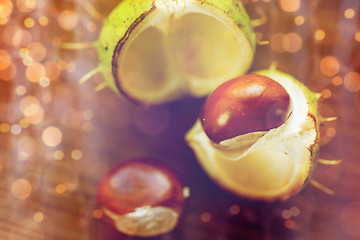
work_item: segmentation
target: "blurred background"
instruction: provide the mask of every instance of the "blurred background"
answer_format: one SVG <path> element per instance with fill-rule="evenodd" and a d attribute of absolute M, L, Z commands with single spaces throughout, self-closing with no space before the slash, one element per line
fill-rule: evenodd
<path fill-rule="evenodd" d="M 336 121 L 321 125 L 321 143 L 320 158 L 344 161 L 339 165 L 318 165 L 312 178 L 334 191 L 333 196 L 310 185 L 306 186 L 301 193 L 283 202 L 267 203 L 252 201 L 235 196 L 221 189 L 208 178 L 183 140 L 184 134 L 194 123 L 204 99 L 187 98 L 168 104 L 145 108 L 118 96 L 108 89 L 97 92 L 93 90 L 103 80 L 101 75 L 96 75 L 84 84 L 79 85 L 78 80 L 98 65 L 97 54 L 94 49 L 64 50 L 59 47 L 62 42 L 90 42 L 96 40 L 102 24 L 88 14 L 80 0 L 0 0 L 0 239 L 13 240 L 25 239 L 30 240 L 89 240 L 136 239 L 119 234 L 101 221 L 102 213 L 93 202 L 97 184 L 111 168 L 124 160 L 146 156 L 155 157 L 175 171 L 184 185 L 190 187 L 191 193 L 179 224 L 173 232 L 152 239 L 171 240 L 271 240 L 360 240 L 360 234 L 360 0 L 251 0 L 243 1 L 251 19 L 260 19 L 262 10 L 267 17 L 266 23 L 254 29 L 260 43 L 268 40 L 270 44 L 258 45 L 251 71 L 267 68 L 275 61 L 279 69 L 291 74 L 313 90 L 323 94 L 320 109 L 324 117 L 337 117 Z M 90 0 L 91 4 L 105 17 L 120 1 L 112 0 Z"/>

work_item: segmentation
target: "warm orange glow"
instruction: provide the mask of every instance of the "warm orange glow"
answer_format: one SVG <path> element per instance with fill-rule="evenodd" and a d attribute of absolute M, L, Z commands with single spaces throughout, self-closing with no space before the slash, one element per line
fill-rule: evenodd
<path fill-rule="evenodd" d="M 26 87 L 22 86 L 24 85 L 20 85 L 16 87 L 15 90 L 16 94 L 20 96 L 21 96 L 25 95 L 27 91 Z"/>
<path fill-rule="evenodd" d="M 55 190 L 58 194 L 62 194 L 66 192 L 66 190 L 67 190 L 65 185 L 63 184 L 58 184 L 55 189 Z"/>
<path fill-rule="evenodd" d="M 38 62 L 42 61 L 45 58 L 46 54 L 46 49 L 42 43 L 38 42 L 34 42 L 34 43 L 29 44 L 27 48 L 29 52 L 29 56 L 34 60 L 32 61 Z"/>
<path fill-rule="evenodd" d="M 0 71 L 0 80 L 9 81 L 15 78 L 17 71 L 17 69 L 14 63 L 12 62 L 10 62 L 8 66 L 5 69 L 1 70 Z"/>
<path fill-rule="evenodd" d="M 4 123 L 0 124 L 0 132 L 4 133 L 8 133 L 10 130 L 10 125 L 7 123 Z"/>
<path fill-rule="evenodd" d="M 48 17 L 45 16 L 41 16 L 38 21 L 41 26 L 47 26 L 49 22 Z"/>
<path fill-rule="evenodd" d="M 24 129 L 28 128 L 30 125 L 30 121 L 27 119 L 21 119 L 19 122 L 20 127 Z"/>
<path fill-rule="evenodd" d="M 336 129 L 331 127 L 329 128 L 327 128 L 326 131 L 326 136 L 330 138 L 333 138 L 336 134 Z"/>
<path fill-rule="evenodd" d="M 86 25 L 88 26 L 86 26 L 88 31 L 91 32 L 95 32 L 97 28 L 97 25 L 95 23 L 91 22 Z"/>
<path fill-rule="evenodd" d="M 103 216 L 103 211 L 100 209 L 95 209 L 93 212 L 93 217 L 96 219 L 101 219 Z"/>
<path fill-rule="evenodd" d="M 13 5 L 11 1 L 9 0 L 0 0 L 0 17 L 3 18 L 8 18 L 11 14 L 13 10 Z"/>
<path fill-rule="evenodd" d="M 270 46 L 274 52 L 281 53 L 285 51 L 283 45 L 283 39 L 285 35 L 282 33 L 276 33 L 271 36 L 270 45 Z"/>
<path fill-rule="evenodd" d="M 21 200 L 27 199 L 31 194 L 32 188 L 31 184 L 25 179 L 18 179 L 14 181 L 11 186 L 11 191 L 14 197 L 15 197 Z"/>
<path fill-rule="evenodd" d="M 339 72 L 340 68 L 340 64 L 337 58 L 336 58 L 332 56 L 327 56 L 323 58 L 320 63 L 320 69 L 323 75 L 330 77 L 334 76 L 335 75 Z"/>
<path fill-rule="evenodd" d="M 303 16 L 299 15 L 300 16 L 296 16 L 294 20 L 294 23 L 299 26 L 304 24 L 305 20 L 305 18 Z"/>
<path fill-rule="evenodd" d="M 354 17 L 355 16 L 355 12 L 354 9 L 350 8 L 349 8 L 345 10 L 344 13 L 345 18 L 350 19 Z"/>
<path fill-rule="evenodd" d="M 36 1 L 34 0 L 17 0 L 16 3 L 17 3 L 17 7 L 20 12 L 30 12 L 34 9 L 36 5 Z"/>
<path fill-rule="evenodd" d="M 24 20 L 24 25 L 26 28 L 30 28 L 34 27 L 35 23 L 34 19 L 29 17 Z"/>
<path fill-rule="evenodd" d="M 287 51 L 293 53 L 294 53 L 300 50 L 302 46 L 302 40 L 300 36 L 296 33 L 287 33 L 282 40 L 283 48 Z"/>
<path fill-rule="evenodd" d="M 356 72 L 350 72 L 346 74 L 344 78 L 344 85 L 347 90 L 351 92 L 356 92 L 360 90 L 360 74 Z"/>
<path fill-rule="evenodd" d="M 57 63 L 52 61 L 48 61 L 44 63 L 44 65 L 46 72 L 46 76 L 50 81 L 54 81 L 55 80 L 59 77 L 60 73 L 60 69 Z"/>
<path fill-rule="evenodd" d="M 8 51 L 0 49 L 0 71 L 5 69 L 8 68 L 11 63 L 11 56 L 8 52 Z"/>
<path fill-rule="evenodd" d="M 54 153 L 54 158 L 57 160 L 62 160 L 64 157 L 64 152 L 60 150 L 56 150 Z"/>
<path fill-rule="evenodd" d="M 320 29 L 316 30 L 314 35 L 315 39 L 319 41 L 324 40 L 324 39 L 326 35 L 324 30 Z"/>
<path fill-rule="evenodd" d="M 354 35 L 355 40 L 359 42 L 360 42 L 360 32 L 356 32 Z"/>
<path fill-rule="evenodd" d="M 49 146 L 50 147 L 55 147 L 61 143 L 62 139 L 62 133 L 59 128 L 52 126 L 50 126 L 45 129 L 42 134 L 42 139 L 45 145 Z"/>
<path fill-rule="evenodd" d="M 81 150 L 77 149 L 76 149 L 72 151 L 71 154 L 72 158 L 75 160 L 79 160 L 81 159 L 83 155 Z"/>
<path fill-rule="evenodd" d="M 322 98 L 326 99 L 331 97 L 332 93 L 331 90 L 327 89 L 323 89 L 321 92 L 321 94 Z"/>
<path fill-rule="evenodd" d="M 25 135 L 26 136 L 21 136 L 21 137 L 18 142 L 17 147 L 18 153 L 27 158 L 28 157 L 34 155 L 37 150 L 37 140 L 29 136 Z"/>
<path fill-rule="evenodd" d="M 295 12 L 299 10 L 300 9 L 301 1 L 299 0 L 279 0 L 280 7 L 283 8 L 281 9 L 287 12 Z"/>
<path fill-rule="evenodd" d="M 33 218 L 35 222 L 39 222 L 39 223 L 43 221 L 44 219 L 44 214 L 42 212 L 39 212 L 35 213 Z"/>
<path fill-rule="evenodd" d="M 35 82 L 35 83 L 39 82 L 41 78 L 45 76 L 45 70 L 44 66 L 40 63 L 36 63 L 36 62 L 30 65 L 26 68 L 26 75 L 27 79 L 31 82 Z"/>
<path fill-rule="evenodd" d="M 76 26 L 78 22 L 78 16 L 74 11 L 68 10 L 64 10 L 66 11 L 61 12 L 58 18 L 58 23 L 61 28 L 65 30 L 71 30 L 76 27 Z"/>
<path fill-rule="evenodd" d="M 332 81 L 333 85 L 338 86 L 342 85 L 343 81 L 343 80 L 340 76 L 336 76 L 334 77 L 333 77 Z"/>

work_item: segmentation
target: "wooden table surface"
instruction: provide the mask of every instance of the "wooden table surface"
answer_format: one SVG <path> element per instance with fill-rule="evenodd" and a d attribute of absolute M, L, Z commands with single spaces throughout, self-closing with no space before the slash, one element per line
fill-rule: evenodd
<path fill-rule="evenodd" d="M 95 50 L 89 49 L 73 51 L 59 49 L 58 41 L 94 41 L 97 37 L 102 24 L 95 20 L 75 1 L 37 0 L 34 8 L 24 7 L 24 1 L 14 1 L 11 17 L 8 22 L 0 25 L 0 49 L 7 51 L 11 61 L 1 59 L 0 68 L 0 239 L 7 240 L 98 240 L 135 239 L 120 234 L 96 218 L 94 199 L 96 187 L 102 176 L 115 165 L 127 159 L 146 156 L 156 157 L 176 172 L 184 185 L 190 187 L 191 193 L 179 224 L 173 232 L 153 239 L 170 240 L 340 240 L 360 240 L 360 74 L 360 2 L 356 0 L 317 1 L 301 1 L 301 8 L 294 12 L 284 11 L 287 1 L 246 1 L 246 7 L 252 19 L 258 18 L 257 8 L 261 8 L 269 18 L 265 24 L 255 29 L 260 40 L 270 40 L 270 44 L 258 46 L 251 71 L 266 68 L 273 62 L 277 62 L 279 69 L 290 73 L 315 91 L 322 92 L 321 112 L 326 117 L 337 116 L 337 121 L 322 125 L 320 158 L 329 159 L 343 159 L 340 165 L 317 165 L 313 178 L 335 192 L 330 195 L 310 185 L 306 186 L 299 194 L 283 202 L 267 203 L 248 200 L 231 194 L 214 184 L 199 166 L 192 151 L 184 142 L 184 135 L 195 121 L 204 99 L 185 98 L 169 104 L 146 108 L 117 96 L 108 89 L 98 92 L 92 90 L 103 78 L 97 75 L 80 86 L 78 79 L 97 65 L 97 55 Z M 29 64 L 24 48 L 36 42 L 43 46 L 46 54 L 38 53 L 33 57 L 48 70 L 55 63 L 55 69 L 47 72 L 50 83 L 45 80 L 39 83 L 31 77 Z M 77 23 L 74 27 L 65 24 L 70 30 L 61 27 L 60 18 L 66 9 L 77 13 Z M 91 1 L 102 14 L 107 15 L 116 4 L 115 0 Z M 30 103 L 35 105 L 35 115 L 24 110 Z M 35 20 L 34 26 L 28 23 L 23 26 L 27 17 Z M 47 22 L 40 24 L 42 15 L 47 17 Z M 31 115 L 31 123 L 22 120 Z M 355 17 L 351 15 L 349 8 L 354 9 Z M 51 137 L 46 137 L 47 130 L 52 133 Z M 326 63 L 324 57 L 333 57 Z"/>

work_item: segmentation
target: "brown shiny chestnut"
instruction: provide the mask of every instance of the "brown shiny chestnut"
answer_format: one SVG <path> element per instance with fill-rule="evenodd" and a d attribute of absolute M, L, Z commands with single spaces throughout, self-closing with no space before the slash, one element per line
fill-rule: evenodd
<path fill-rule="evenodd" d="M 289 95 L 283 86 L 269 77 L 255 74 L 247 74 L 228 81 L 222 84 L 209 95 L 202 108 L 199 117 L 200 121 L 206 134 L 213 142 L 218 143 L 224 140 L 230 139 L 243 134 L 261 131 L 267 131 L 277 127 L 284 123 L 289 113 L 290 99 Z"/>
<path fill-rule="evenodd" d="M 118 231 L 127 235 L 134 236 L 147 237 L 159 235 L 169 232 L 175 227 L 182 212 L 186 196 L 183 188 L 179 180 L 171 170 L 152 159 L 135 159 L 121 164 L 115 168 L 104 177 L 98 186 L 96 198 L 97 203 L 102 210 L 106 218 Z"/>

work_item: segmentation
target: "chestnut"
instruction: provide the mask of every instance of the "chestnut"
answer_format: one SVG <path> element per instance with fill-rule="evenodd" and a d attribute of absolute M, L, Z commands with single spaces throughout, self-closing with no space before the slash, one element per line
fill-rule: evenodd
<path fill-rule="evenodd" d="M 218 143 L 224 140 L 230 139 L 243 134 L 261 131 L 267 131 L 277 127 L 284 123 L 288 115 L 290 103 L 290 97 L 286 90 L 277 82 L 266 76 L 255 74 L 247 74 L 225 82 L 212 92 L 205 102 L 200 113 L 199 118 L 206 134 L 213 142 Z"/>
<path fill-rule="evenodd" d="M 98 205 L 103 212 L 106 219 L 120 232 L 127 235 L 134 236 L 147 237 L 160 235 L 169 232 L 175 227 L 182 212 L 186 197 L 187 197 L 179 180 L 171 170 L 160 164 L 155 159 L 146 159 L 142 158 L 127 161 L 117 166 L 104 177 L 97 188 L 96 201 Z"/>
<path fill-rule="evenodd" d="M 194 126 L 186 134 L 185 139 L 194 152 L 200 164 L 208 175 L 220 186 L 239 196 L 252 199 L 268 201 L 285 200 L 297 193 L 309 182 L 318 160 L 319 142 L 319 126 L 323 120 L 318 111 L 319 94 L 313 92 L 291 75 L 272 68 L 263 70 L 231 80 L 218 87 L 207 99 Z"/>

